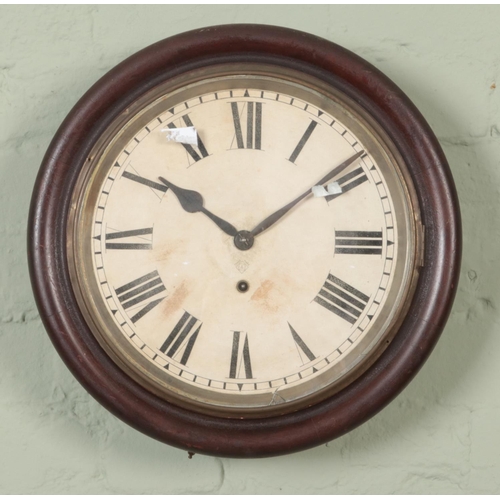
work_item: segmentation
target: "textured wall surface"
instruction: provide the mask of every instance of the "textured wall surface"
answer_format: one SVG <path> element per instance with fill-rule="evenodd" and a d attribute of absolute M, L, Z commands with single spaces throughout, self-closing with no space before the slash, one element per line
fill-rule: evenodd
<path fill-rule="evenodd" d="M 105 6 L 0 7 L 0 450 L 0 493 L 466 493 L 500 493 L 500 313 L 500 268 L 498 264 L 500 195 L 500 7 L 438 6 L 351 6 L 232 6 Z M 308 31 L 341 44 L 376 65 L 398 84 L 421 110 L 439 138 L 450 163 L 461 199 L 464 233 L 464 255 L 460 285 L 453 312 L 442 337 L 430 359 L 409 387 L 374 419 L 344 437 L 319 448 L 279 458 L 260 460 L 224 460 L 196 455 L 191 461 L 186 453 L 151 440 L 122 423 L 97 404 L 73 378 L 52 347 L 36 311 L 27 271 L 25 235 L 30 195 L 41 159 L 60 122 L 88 87 L 123 58 L 160 39 L 195 27 L 238 22 L 275 24 Z"/>

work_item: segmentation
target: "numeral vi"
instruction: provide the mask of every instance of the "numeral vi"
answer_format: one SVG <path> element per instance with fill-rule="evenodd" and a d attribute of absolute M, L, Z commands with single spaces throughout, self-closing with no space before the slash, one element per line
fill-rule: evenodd
<path fill-rule="evenodd" d="M 251 379 L 252 377 L 252 371 L 249 346 L 248 336 L 245 332 L 243 340 L 241 337 L 243 332 L 234 331 L 233 334 L 233 338 L 231 360 L 230 367 L 229 378 L 236 379 L 242 378 Z"/>

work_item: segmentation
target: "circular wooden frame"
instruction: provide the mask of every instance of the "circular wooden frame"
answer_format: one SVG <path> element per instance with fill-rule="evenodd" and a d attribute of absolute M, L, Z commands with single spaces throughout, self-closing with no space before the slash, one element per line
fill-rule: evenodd
<path fill-rule="evenodd" d="M 60 127 L 45 156 L 35 185 L 29 218 L 28 249 L 31 279 L 40 314 L 53 343 L 64 361 L 83 386 L 106 408 L 131 426 L 156 439 L 189 451 L 228 457 L 260 457 L 278 455 L 309 448 L 339 437 L 367 420 L 383 408 L 405 387 L 425 361 L 438 339 L 451 309 L 459 276 L 461 249 L 461 223 L 457 197 L 449 167 L 437 140 L 420 113 L 396 85 L 370 64 L 343 48 L 318 37 L 290 29 L 260 25 L 224 25 L 192 31 L 163 40 L 133 55 L 106 74 L 81 98 Z M 341 90 L 363 107 L 379 122 L 405 159 L 418 196 L 425 233 L 424 265 L 407 316 L 391 344 L 370 369 L 346 388 L 328 399 L 309 408 L 282 416 L 257 419 L 229 419 L 207 416 L 174 406 L 145 390 L 119 369 L 100 347 L 83 318 L 72 290 L 66 256 L 66 224 L 73 187 L 93 145 L 111 121 L 144 93 L 172 77 L 208 65 L 231 61 L 272 63 L 306 72 Z"/>

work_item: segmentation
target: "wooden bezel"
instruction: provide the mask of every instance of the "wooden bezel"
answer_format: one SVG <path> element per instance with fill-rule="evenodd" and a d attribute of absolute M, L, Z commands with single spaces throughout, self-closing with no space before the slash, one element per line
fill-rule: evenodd
<path fill-rule="evenodd" d="M 405 387 L 425 361 L 438 339 L 450 311 L 458 281 L 461 251 L 461 228 L 457 196 L 447 162 L 436 138 L 414 105 L 390 80 L 367 62 L 343 48 L 315 36 L 284 28 L 256 25 L 227 25 L 196 30 L 163 40 L 133 55 L 106 74 L 83 96 L 62 124 L 45 155 L 34 190 L 30 214 L 28 238 L 29 265 L 34 292 L 43 322 L 62 359 L 85 388 L 107 409 L 133 427 L 156 439 L 189 451 L 228 457 L 265 457 L 302 450 L 331 440 L 358 426 L 383 408 Z M 74 186 L 93 146 L 110 123 L 131 104 L 150 90 L 171 78 L 201 67 L 233 61 L 272 64 L 307 73 L 342 91 L 367 111 L 381 126 L 405 160 L 418 197 L 425 234 L 423 265 L 414 295 L 405 319 L 391 344 L 371 367 L 341 392 L 309 408 L 285 415 L 265 418 L 229 419 L 199 414 L 170 404 L 149 392 L 126 375 L 104 352 L 86 324 L 72 289 L 66 255 L 66 225 Z"/>

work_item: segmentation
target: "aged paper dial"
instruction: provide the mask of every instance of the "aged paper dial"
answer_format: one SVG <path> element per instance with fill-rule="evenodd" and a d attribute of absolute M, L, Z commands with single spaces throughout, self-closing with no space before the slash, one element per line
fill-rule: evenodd
<path fill-rule="evenodd" d="M 226 416 L 263 416 L 289 412 L 308 406 L 343 388 L 363 372 L 390 342 L 410 297 L 417 255 L 415 216 L 403 163 L 381 131 L 343 96 L 325 94 L 310 81 L 297 81 L 289 75 L 253 71 L 249 68 L 215 69 L 190 82 L 178 82 L 157 90 L 116 122 L 90 158 L 88 169 L 81 175 L 75 197 L 75 212 L 68 230 L 70 268 L 75 278 L 77 296 L 101 345 L 131 377 L 166 400 L 210 414 Z M 193 126 L 197 133 L 196 145 L 168 140 L 169 130 Z M 315 197 L 310 190 L 320 181 L 331 190 L 326 196 Z M 304 194 L 289 211 L 269 217 Z"/>

